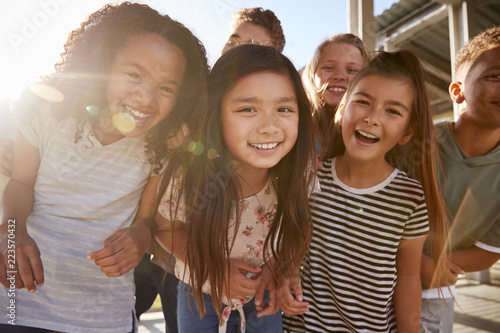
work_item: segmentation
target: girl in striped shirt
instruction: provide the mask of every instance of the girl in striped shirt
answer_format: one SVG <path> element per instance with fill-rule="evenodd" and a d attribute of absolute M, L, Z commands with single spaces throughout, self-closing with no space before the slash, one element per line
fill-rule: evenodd
<path fill-rule="evenodd" d="M 312 243 L 301 273 L 302 287 L 298 278 L 281 285 L 278 298 L 283 311 L 290 315 L 284 317 L 284 326 L 293 332 L 418 332 L 421 300 L 420 263 L 422 249 L 428 233 L 428 244 L 435 249 L 432 253 L 440 254 L 444 244 L 445 231 L 441 199 L 434 175 L 435 149 L 431 114 L 421 66 L 417 58 L 407 50 L 394 53 L 380 53 L 353 79 L 339 107 L 338 121 L 334 128 L 334 139 L 329 146 L 329 157 L 318 172 L 320 190 L 310 197 L 314 227 Z M 405 155 L 397 151 L 398 147 L 406 145 L 409 152 Z M 434 259 L 442 268 L 442 262 L 436 254 Z"/>

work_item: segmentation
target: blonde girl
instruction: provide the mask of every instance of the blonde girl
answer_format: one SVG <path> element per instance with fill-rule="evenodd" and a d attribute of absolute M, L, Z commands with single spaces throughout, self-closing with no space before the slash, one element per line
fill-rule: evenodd
<path fill-rule="evenodd" d="M 308 96 L 313 108 L 318 145 L 322 148 L 327 147 L 329 141 L 328 134 L 328 129 L 334 118 L 335 113 L 350 80 L 365 66 L 369 59 L 369 53 L 361 39 L 355 35 L 347 33 L 334 35 L 323 42 L 318 46 L 312 58 L 305 67 L 302 77 Z"/>

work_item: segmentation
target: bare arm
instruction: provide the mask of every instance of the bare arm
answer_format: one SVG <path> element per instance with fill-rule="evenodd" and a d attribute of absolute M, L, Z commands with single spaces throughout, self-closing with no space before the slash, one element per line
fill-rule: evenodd
<path fill-rule="evenodd" d="M 433 260 L 428 256 L 422 253 L 421 264 L 421 276 L 422 282 L 425 286 L 430 287 L 431 285 L 435 269 L 435 265 Z M 465 273 L 460 266 L 457 265 L 448 260 L 446 264 L 446 271 L 443 277 L 444 280 L 438 282 L 439 287 L 445 287 L 451 284 L 455 284 L 457 281 L 456 275 Z"/>
<path fill-rule="evenodd" d="M 178 221 L 173 223 L 158 212 L 157 212 L 155 217 L 156 229 L 156 233 L 155 237 L 159 244 L 167 251 L 172 254 L 177 258 L 185 262 L 185 252 L 187 241 L 186 242 L 187 237 L 185 227 L 185 223 Z"/>
<path fill-rule="evenodd" d="M 421 290 L 420 269 L 421 258 L 425 237 L 408 240 L 402 240 L 398 249 L 396 258 L 397 276 L 397 282 L 394 297 L 394 301 L 396 313 L 398 332 L 413 332 L 418 333 L 420 329 Z"/>
<path fill-rule="evenodd" d="M 12 171 L 13 155 L 13 151 L 14 141 L 9 139 L 0 139 L 0 174 L 5 176 L 10 178 Z"/>
<path fill-rule="evenodd" d="M 161 176 L 150 177 L 142 193 L 137 214 L 129 227 L 118 230 L 105 240 L 102 249 L 88 254 L 87 259 L 94 260 L 96 265 L 109 277 L 119 277 L 136 267 L 139 263 L 151 242 L 152 236 L 152 221 L 154 210 L 156 195 L 156 189 Z"/>
<path fill-rule="evenodd" d="M 450 254 L 449 260 L 453 263 L 459 266 L 466 272 L 471 272 L 484 270 L 490 268 L 494 264 L 500 259 L 500 253 L 491 252 L 475 246 L 465 249 L 454 251 Z"/>
<path fill-rule="evenodd" d="M 0 283 L 5 286 L 9 285 L 8 277 L 14 276 L 16 288 L 26 287 L 30 292 L 34 292 L 37 286 L 41 286 L 44 281 L 43 268 L 38 247 L 34 240 L 27 233 L 26 221 L 32 209 L 34 194 L 34 187 L 40 162 L 38 149 L 31 145 L 18 130 L 14 147 L 12 176 L 4 191 L 2 206 L 2 216 L 0 228 Z M 8 247 L 15 243 L 15 265 Z M 11 236 L 9 243 L 9 235 L 12 231 L 16 237 Z M 16 271 L 18 273 L 7 275 L 7 271 L 11 272 Z M 8 225 L 15 225 L 14 230 Z"/>

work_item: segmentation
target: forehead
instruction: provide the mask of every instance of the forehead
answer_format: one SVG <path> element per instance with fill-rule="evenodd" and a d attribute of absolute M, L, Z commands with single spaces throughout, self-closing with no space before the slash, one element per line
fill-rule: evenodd
<path fill-rule="evenodd" d="M 183 53 L 179 47 L 167 41 L 159 35 L 151 33 L 152 34 L 141 34 L 133 36 L 129 39 L 122 49 L 118 51 L 112 64 L 112 67 L 119 66 L 125 66 L 129 65 L 146 70 L 159 78 L 165 79 L 169 79 L 173 76 L 179 79 L 183 76 L 186 65 L 186 60 Z"/>
<path fill-rule="evenodd" d="M 487 70 L 494 68 L 500 68 L 500 45 L 496 45 L 491 47 L 482 53 L 470 67 L 467 72 L 466 78 L 473 77 Z"/>
<path fill-rule="evenodd" d="M 363 65 L 363 58 L 360 50 L 354 46 L 349 44 L 343 43 L 332 43 L 325 46 L 320 55 L 319 62 L 333 61 L 342 61 L 357 64 L 361 66 Z"/>
<path fill-rule="evenodd" d="M 292 82 L 289 76 L 271 71 L 261 71 L 252 73 L 240 78 L 229 91 L 223 99 L 228 100 L 237 95 L 254 96 L 259 95 L 267 98 L 275 95 L 284 96 L 295 96 L 295 90 Z"/>
<path fill-rule="evenodd" d="M 359 80 L 352 88 L 352 92 L 351 97 L 358 93 L 365 93 L 375 98 L 383 100 L 396 100 L 408 106 L 410 106 L 413 100 L 414 93 L 412 85 L 409 80 L 402 78 L 396 78 L 375 74 L 368 74 Z"/>
<path fill-rule="evenodd" d="M 247 22 L 240 22 L 233 26 L 229 32 L 229 36 L 235 36 L 245 40 L 248 39 L 252 39 L 258 41 L 266 41 L 271 39 L 271 37 L 267 30 L 263 27 L 259 25 L 253 23 Z"/>

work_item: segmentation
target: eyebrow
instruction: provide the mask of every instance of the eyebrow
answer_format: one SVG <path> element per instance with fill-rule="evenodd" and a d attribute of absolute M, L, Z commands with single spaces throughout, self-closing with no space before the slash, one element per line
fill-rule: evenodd
<path fill-rule="evenodd" d="M 152 76 L 146 68 L 134 62 L 126 62 L 128 63 L 124 63 L 123 66 L 131 66 L 136 68 L 141 71 L 146 72 L 148 72 L 148 76 Z M 165 77 L 161 77 L 162 82 L 166 82 L 174 85 L 179 86 L 179 83 L 176 81 Z M 157 79 L 153 77 L 155 80 Z"/>
<path fill-rule="evenodd" d="M 385 103 L 386 104 L 387 104 L 395 106 L 399 106 L 403 108 L 407 111 L 409 111 L 408 107 L 402 103 L 394 100 L 390 100 Z M 361 95 L 371 100 L 375 99 L 373 96 L 367 93 L 363 92 L 358 92 L 353 95 Z"/>
<path fill-rule="evenodd" d="M 251 97 L 241 97 L 239 96 L 230 101 L 233 103 L 254 103 L 259 101 L 259 98 L 255 96 Z M 275 102 L 280 103 L 288 103 L 292 102 L 293 103 L 297 103 L 297 101 L 296 97 L 290 96 L 286 96 L 288 97 L 283 97 L 275 101 Z"/>
<path fill-rule="evenodd" d="M 320 64 L 337 64 L 338 62 L 338 61 L 330 59 L 326 59 L 326 60 L 318 62 Z M 362 66 L 362 65 L 356 62 L 352 61 L 350 62 L 348 62 L 347 65 L 351 65 Z"/>

